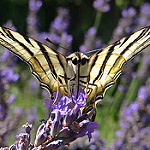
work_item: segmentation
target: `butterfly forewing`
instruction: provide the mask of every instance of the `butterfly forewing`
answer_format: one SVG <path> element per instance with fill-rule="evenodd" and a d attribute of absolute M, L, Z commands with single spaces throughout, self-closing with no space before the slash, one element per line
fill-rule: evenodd
<path fill-rule="evenodd" d="M 45 45 L 31 38 L 23 36 L 17 32 L 11 30 L 6 28 L 1 27 L 0 30 L 0 44 L 4 46 L 17 55 L 30 65 L 30 67 L 32 72 L 40 82 L 41 86 L 45 87 L 51 94 L 56 91 L 60 90 L 61 93 L 67 92 L 67 88 L 66 86 L 62 86 L 60 85 L 65 85 L 67 84 L 65 79 L 67 78 L 66 70 L 71 68 L 66 64 L 66 60 L 65 56 L 64 56 L 48 47 Z M 73 74 L 72 69 L 70 72 L 71 76 Z M 58 87 L 60 86 L 61 88 Z"/>

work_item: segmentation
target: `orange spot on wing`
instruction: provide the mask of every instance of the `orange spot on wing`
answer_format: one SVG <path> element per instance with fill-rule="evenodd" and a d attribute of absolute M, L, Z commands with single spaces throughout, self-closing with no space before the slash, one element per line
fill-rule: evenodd
<path fill-rule="evenodd" d="M 89 96 L 89 94 L 86 94 L 86 98 L 90 97 Z"/>
<path fill-rule="evenodd" d="M 65 92 L 64 95 L 67 96 L 69 95 Z"/>

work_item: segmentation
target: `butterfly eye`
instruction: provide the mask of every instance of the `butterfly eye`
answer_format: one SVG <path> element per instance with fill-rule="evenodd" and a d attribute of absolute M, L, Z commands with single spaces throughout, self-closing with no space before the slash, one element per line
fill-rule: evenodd
<path fill-rule="evenodd" d="M 76 57 L 73 57 L 72 59 L 72 63 L 75 65 L 77 65 L 77 61 L 78 62 Z"/>
<path fill-rule="evenodd" d="M 85 64 L 87 60 L 88 59 L 84 58 L 81 60 L 82 65 L 86 65 Z"/>

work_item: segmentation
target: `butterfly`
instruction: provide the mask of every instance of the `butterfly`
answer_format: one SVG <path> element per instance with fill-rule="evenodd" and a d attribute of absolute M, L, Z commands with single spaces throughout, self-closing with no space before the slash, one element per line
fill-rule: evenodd
<path fill-rule="evenodd" d="M 20 33 L 16 32 L 4 27 L 0 27 L 0 44 L 7 48 L 14 53 L 29 65 L 32 73 L 38 80 L 41 86 L 45 88 L 49 91 L 51 97 L 54 92 L 59 92 L 63 95 L 68 94 L 74 94 L 78 97 L 79 92 L 79 88 L 83 88 L 87 96 L 87 103 L 84 109 L 85 113 L 89 108 L 94 108 L 97 101 L 103 99 L 105 92 L 109 87 L 113 85 L 122 72 L 124 65 L 131 59 L 145 48 L 150 45 L 150 27 L 146 27 L 128 36 L 121 39 L 101 50 L 96 50 L 98 51 L 89 57 L 84 54 L 80 52 L 76 52 L 66 57 L 58 52 L 39 42 L 29 37 L 21 35 Z"/>

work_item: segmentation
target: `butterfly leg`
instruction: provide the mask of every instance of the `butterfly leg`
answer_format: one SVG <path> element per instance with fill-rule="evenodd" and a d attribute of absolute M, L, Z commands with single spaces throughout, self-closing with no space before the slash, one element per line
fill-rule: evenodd
<path fill-rule="evenodd" d="M 52 105 L 54 105 L 56 102 L 58 98 L 58 93 L 59 95 L 61 84 L 60 86 L 59 78 L 59 74 L 56 79 L 58 86 L 57 84 L 57 89 L 56 96 Z"/>

